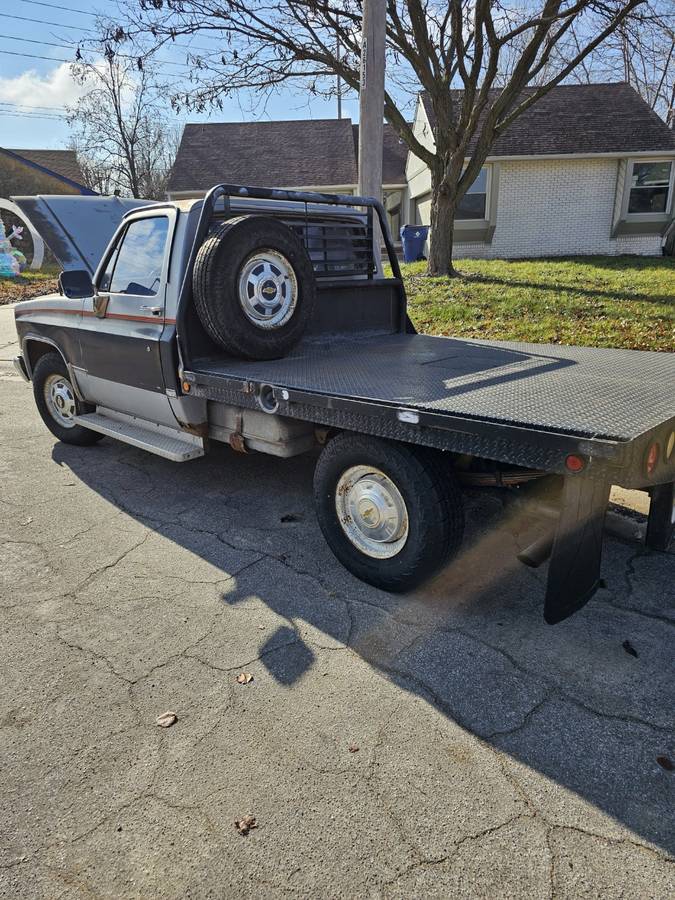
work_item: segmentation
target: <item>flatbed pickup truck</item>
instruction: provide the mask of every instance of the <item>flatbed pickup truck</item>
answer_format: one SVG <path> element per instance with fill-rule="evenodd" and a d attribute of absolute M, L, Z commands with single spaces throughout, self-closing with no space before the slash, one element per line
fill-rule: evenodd
<path fill-rule="evenodd" d="M 612 484 L 650 492 L 647 544 L 665 550 L 673 536 L 675 464 L 675 354 L 434 337 L 417 334 L 407 315 L 405 291 L 381 204 L 370 198 L 223 185 L 214 186 L 204 198 L 166 203 L 94 197 L 27 197 L 14 199 L 63 264 L 59 293 L 17 304 L 15 315 L 22 352 L 14 364 L 32 382 L 37 406 L 48 428 L 62 441 L 83 445 L 107 435 L 180 463 L 204 455 L 211 441 L 224 441 L 240 452 L 258 451 L 281 457 L 320 450 L 313 480 L 317 517 L 324 536 L 338 559 L 356 576 L 387 591 L 406 591 L 437 571 L 457 549 L 463 534 L 462 483 L 512 485 L 546 478 L 556 503 L 554 528 L 521 556 L 534 565 L 550 557 L 543 617 L 553 624 L 584 606 L 600 584 L 603 524 Z M 393 275 L 386 278 L 373 247 L 378 222 Z"/>

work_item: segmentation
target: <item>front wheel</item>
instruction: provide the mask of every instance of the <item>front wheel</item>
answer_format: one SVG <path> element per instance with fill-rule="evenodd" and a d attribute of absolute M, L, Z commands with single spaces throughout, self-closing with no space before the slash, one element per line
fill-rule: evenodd
<path fill-rule="evenodd" d="M 341 434 L 329 442 L 319 458 L 314 477 L 314 496 L 318 520 L 325 539 L 340 562 L 358 578 L 384 590 L 398 592 L 412 589 L 438 571 L 459 546 L 463 535 L 464 519 L 461 491 L 448 466 L 441 464 L 434 453 L 394 442 L 353 434 Z"/>
<path fill-rule="evenodd" d="M 43 421 L 50 431 L 62 442 L 82 446 L 94 444 L 104 436 L 99 433 L 85 428 L 74 421 L 75 416 L 93 410 L 93 407 L 83 404 L 79 401 L 73 388 L 67 366 L 59 353 L 51 352 L 40 357 L 32 373 L 33 392 L 38 410 Z"/>

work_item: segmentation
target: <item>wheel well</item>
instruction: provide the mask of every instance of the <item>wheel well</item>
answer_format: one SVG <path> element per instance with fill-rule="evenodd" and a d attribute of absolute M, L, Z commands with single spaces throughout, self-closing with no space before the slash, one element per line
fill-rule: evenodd
<path fill-rule="evenodd" d="M 63 359 L 63 355 L 55 345 L 38 339 L 28 339 L 25 344 L 25 350 L 29 366 L 31 376 L 40 358 L 46 354 L 53 352 L 58 353 Z"/>

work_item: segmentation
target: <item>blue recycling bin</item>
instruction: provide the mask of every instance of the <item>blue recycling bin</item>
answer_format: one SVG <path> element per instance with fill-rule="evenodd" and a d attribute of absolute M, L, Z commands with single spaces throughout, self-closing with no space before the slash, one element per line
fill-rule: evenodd
<path fill-rule="evenodd" d="M 404 261 L 408 263 L 424 259 L 424 247 L 428 235 L 429 227 L 421 225 L 406 225 L 400 228 L 400 236 L 402 241 Z"/>

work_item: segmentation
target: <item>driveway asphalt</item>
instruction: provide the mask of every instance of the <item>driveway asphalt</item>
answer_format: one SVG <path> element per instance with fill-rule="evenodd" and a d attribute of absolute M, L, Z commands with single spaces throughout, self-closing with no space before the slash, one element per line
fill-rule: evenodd
<path fill-rule="evenodd" d="M 58 444 L 38 419 L 29 387 L 11 370 L 12 311 L 0 307 L 0 600 L 2 623 L 0 707 L 0 896 L 16 898 L 448 898 L 669 898 L 675 894 L 675 773 L 663 767 L 675 759 L 674 696 L 675 554 L 648 552 L 626 530 L 626 539 L 607 538 L 603 573 L 607 585 L 579 614 L 552 628 L 541 620 L 545 571 L 523 568 L 514 553 L 538 533 L 537 521 L 493 492 L 468 495 L 468 537 L 459 559 L 424 589 L 407 596 L 391 596 L 358 582 L 332 557 L 317 528 L 311 501 L 312 457 L 284 461 L 220 448 L 202 459 L 179 466 L 107 439 L 90 449 Z M 233 824 L 249 815 L 258 825 L 242 836 Z M 171 728 L 158 728 L 156 718 L 169 710 L 178 716 Z M 235 680 L 242 671 L 254 675 L 247 685 Z"/>

